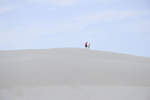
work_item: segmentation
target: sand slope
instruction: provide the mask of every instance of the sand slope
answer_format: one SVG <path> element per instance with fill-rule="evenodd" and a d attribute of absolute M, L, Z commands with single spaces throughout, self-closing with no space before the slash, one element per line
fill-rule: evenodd
<path fill-rule="evenodd" d="M 150 100 L 150 58 L 140 57 L 129 55 L 112 53 L 110 52 L 95 51 L 87 49 L 64 48 L 60 49 L 34 50 L 7 51 L 0 51 L 0 100 L 61 100 L 103 100 L 146 100 Z"/>

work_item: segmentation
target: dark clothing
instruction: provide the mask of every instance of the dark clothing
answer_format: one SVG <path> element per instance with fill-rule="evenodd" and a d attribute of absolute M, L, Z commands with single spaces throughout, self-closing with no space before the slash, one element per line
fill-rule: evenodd
<path fill-rule="evenodd" d="M 85 42 L 85 48 L 89 47 L 88 46 L 88 42 Z"/>

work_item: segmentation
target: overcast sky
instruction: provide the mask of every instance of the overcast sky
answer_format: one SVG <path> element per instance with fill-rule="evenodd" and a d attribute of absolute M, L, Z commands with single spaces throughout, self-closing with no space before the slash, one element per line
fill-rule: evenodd
<path fill-rule="evenodd" d="M 150 57 L 150 0 L 0 0 L 0 50 L 30 49 L 56 48 L 62 48 L 66 47 L 73 48 L 84 48 L 84 41 L 91 41 L 91 49 L 131 54 L 141 56 L 146 56 Z"/>

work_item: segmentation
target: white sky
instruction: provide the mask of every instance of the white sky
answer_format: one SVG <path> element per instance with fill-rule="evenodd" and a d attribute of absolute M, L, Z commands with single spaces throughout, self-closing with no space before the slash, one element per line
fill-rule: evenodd
<path fill-rule="evenodd" d="M 149 29 L 150 23 L 150 0 L 90 0 L 0 0 L 0 50 L 28 49 L 56 48 L 70 47 L 73 48 L 83 48 L 85 40 L 91 42 L 92 49 L 108 51 L 138 55 L 139 56 L 150 56 L 150 27 Z"/>

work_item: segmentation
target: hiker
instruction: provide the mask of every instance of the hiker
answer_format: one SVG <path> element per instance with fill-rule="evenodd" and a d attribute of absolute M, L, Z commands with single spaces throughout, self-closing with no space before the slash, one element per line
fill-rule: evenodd
<path fill-rule="evenodd" d="M 87 47 L 90 48 L 90 43 L 88 43 Z"/>
<path fill-rule="evenodd" d="M 88 46 L 88 42 L 85 42 L 85 48 L 89 47 Z"/>

